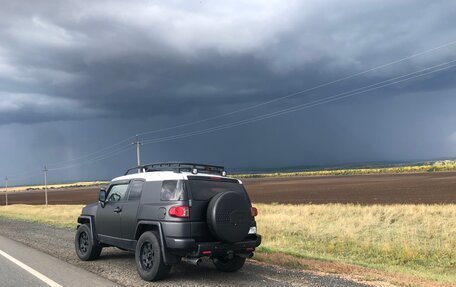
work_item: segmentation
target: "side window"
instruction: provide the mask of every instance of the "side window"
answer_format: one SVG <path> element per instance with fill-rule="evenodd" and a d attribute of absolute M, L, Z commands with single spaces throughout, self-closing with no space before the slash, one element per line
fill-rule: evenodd
<path fill-rule="evenodd" d="M 129 201 L 138 200 L 140 199 L 142 190 L 144 183 L 144 181 L 135 180 L 130 183 L 130 189 L 128 199 Z"/>
<path fill-rule="evenodd" d="M 163 181 L 161 190 L 160 199 L 164 201 L 184 200 L 184 182 L 181 180 L 167 180 Z"/>
<path fill-rule="evenodd" d="M 114 185 L 110 188 L 107 201 L 112 202 L 117 202 L 125 199 L 128 187 L 128 184 L 117 184 L 119 185 Z"/>

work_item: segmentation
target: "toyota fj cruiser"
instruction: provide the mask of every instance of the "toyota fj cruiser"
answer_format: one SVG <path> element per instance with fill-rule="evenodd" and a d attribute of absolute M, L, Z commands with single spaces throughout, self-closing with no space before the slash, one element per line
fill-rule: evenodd
<path fill-rule="evenodd" d="M 100 190 L 98 203 L 90 204 L 84 207 L 78 221 L 75 243 L 76 254 L 82 260 L 92 260 L 98 258 L 103 247 L 117 247 L 121 249 L 135 252 L 135 259 L 138 272 L 143 279 L 149 281 L 159 280 L 168 274 L 173 264 L 177 264 L 182 260 L 192 264 L 198 265 L 202 257 L 211 257 L 216 269 L 227 272 L 233 272 L 242 268 L 246 259 L 252 256 L 255 249 L 261 242 L 261 236 L 257 234 L 255 218 L 257 211 L 251 204 L 250 200 L 240 180 L 228 178 L 223 167 L 189 163 L 161 163 L 140 166 L 127 170 L 124 176 L 113 179 L 107 187 Z M 129 172 L 138 170 L 133 175 Z"/>

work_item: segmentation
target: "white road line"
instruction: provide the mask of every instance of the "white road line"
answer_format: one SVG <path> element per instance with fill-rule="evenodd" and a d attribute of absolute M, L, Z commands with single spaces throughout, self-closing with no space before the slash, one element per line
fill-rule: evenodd
<path fill-rule="evenodd" d="M 1 250 L 0 251 L 0 255 L 1 255 L 7 259 L 14 263 L 23 269 L 42 281 L 52 287 L 61 287 L 63 286 L 59 284 L 47 277 L 35 270 L 23 263 L 8 254 Z"/>

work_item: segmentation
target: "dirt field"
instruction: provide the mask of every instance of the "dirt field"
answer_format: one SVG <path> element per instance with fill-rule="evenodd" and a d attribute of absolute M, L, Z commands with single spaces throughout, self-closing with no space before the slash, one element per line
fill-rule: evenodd
<path fill-rule="evenodd" d="M 276 202 L 283 203 L 312 203 L 316 204 L 337 203 L 382 204 L 417 204 L 422 203 L 427 204 L 456 203 L 456 172 L 443 172 L 439 173 L 404 174 L 392 175 L 381 174 L 377 175 L 343 176 L 317 177 L 281 178 L 254 179 L 245 181 L 246 187 L 253 202 L 266 203 Z"/>
<path fill-rule="evenodd" d="M 262 203 L 312 203 L 316 204 L 337 203 L 382 204 L 398 204 L 409 203 L 414 204 L 423 203 L 427 204 L 456 203 L 456 171 L 435 173 L 408 174 L 388 175 L 383 174 L 373 175 L 346 176 L 304 177 L 270 178 L 243 179 L 243 181 L 253 202 Z M 54 189 L 48 191 L 48 199 L 50 204 L 84 204 L 97 201 L 99 187 L 82 187 L 80 188 Z M 9 203 L 38 204 L 44 204 L 44 191 L 29 191 L 9 194 Z M 0 200 L 0 205 L 5 204 L 5 196 L 1 193 Z"/>

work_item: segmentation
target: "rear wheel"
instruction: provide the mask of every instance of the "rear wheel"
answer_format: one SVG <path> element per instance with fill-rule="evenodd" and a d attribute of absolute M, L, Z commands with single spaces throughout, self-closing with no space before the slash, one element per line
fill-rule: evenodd
<path fill-rule="evenodd" d="M 171 268 L 170 264 L 165 266 L 161 250 L 159 237 L 155 232 L 147 231 L 142 234 L 139 239 L 136 247 L 135 256 L 137 268 L 138 272 L 142 279 L 149 281 L 154 281 L 159 280 L 167 276 Z"/>
<path fill-rule="evenodd" d="M 242 257 L 236 256 L 232 257 L 234 258 L 229 259 L 228 257 L 222 258 L 214 258 L 213 261 L 214 264 L 217 269 L 224 272 L 233 272 L 237 271 L 242 268 L 246 260 L 247 259 Z"/>
<path fill-rule="evenodd" d="M 96 259 L 100 256 L 102 249 L 101 245 L 93 240 L 90 227 L 86 224 L 83 224 L 78 227 L 75 238 L 75 245 L 76 253 L 79 258 L 84 261 L 88 261 Z"/>

